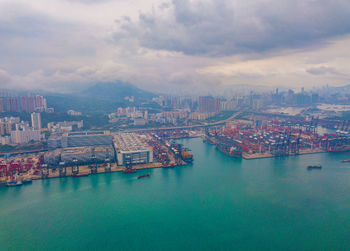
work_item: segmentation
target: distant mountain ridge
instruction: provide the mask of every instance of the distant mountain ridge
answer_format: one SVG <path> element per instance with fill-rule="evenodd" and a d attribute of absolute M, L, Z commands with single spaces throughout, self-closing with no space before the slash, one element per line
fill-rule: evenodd
<path fill-rule="evenodd" d="M 97 83 L 84 90 L 71 94 L 50 94 L 46 95 L 48 105 L 54 107 L 58 111 L 66 111 L 71 109 L 80 111 L 84 113 L 89 112 L 113 112 L 117 107 L 136 106 L 143 102 L 151 99 L 155 94 L 141 89 L 131 84 L 119 81 L 115 82 L 111 82 Z M 131 103 L 124 98 L 130 97 L 133 96 L 135 101 Z"/>
<path fill-rule="evenodd" d="M 129 83 L 119 81 L 115 82 L 98 83 L 78 93 L 79 96 L 85 96 L 95 98 L 112 99 L 110 100 L 119 99 L 123 99 L 126 97 L 134 96 L 136 100 L 137 99 L 144 99 L 151 98 L 155 96 L 153 93 L 143 90 Z"/>

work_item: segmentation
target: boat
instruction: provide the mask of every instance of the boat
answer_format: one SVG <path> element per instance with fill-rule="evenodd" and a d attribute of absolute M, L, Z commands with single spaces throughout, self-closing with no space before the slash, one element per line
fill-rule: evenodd
<path fill-rule="evenodd" d="M 342 160 L 340 161 L 345 163 L 346 162 L 350 162 L 350 159 L 346 159 L 348 160 Z"/>
<path fill-rule="evenodd" d="M 145 175 L 140 175 L 136 178 L 140 179 L 145 177 L 149 177 L 151 175 L 149 174 L 143 174 Z"/>
<path fill-rule="evenodd" d="M 217 149 L 222 152 L 232 157 L 242 157 L 242 151 L 240 150 L 236 147 L 235 147 L 228 145 L 220 144 L 216 144 Z"/>
<path fill-rule="evenodd" d="M 32 183 L 32 178 L 24 178 L 22 181 L 23 185 L 24 184 Z"/>
<path fill-rule="evenodd" d="M 208 136 L 204 136 L 203 138 L 203 142 L 213 145 L 217 143 L 215 143 L 215 138 L 213 137 Z"/>
<path fill-rule="evenodd" d="M 9 187 L 14 186 L 21 186 L 23 184 L 22 181 L 10 181 L 12 182 L 7 182 L 7 186 Z"/>
<path fill-rule="evenodd" d="M 193 155 L 189 153 L 188 152 L 187 150 L 183 149 L 181 151 L 181 156 L 182 160 L 183 160 L 187 163 L 192 163 L 193 161 Z"/>
<path fill-rule="evenodd" d="M 124 172 L 125 174 L 134 173 L 137 171 L 135 169 L 129 168 L 130 169 L 125 169 Z"/>
<path fill-rule="evenodd" d="M 164 162 L 163 168 L 174 168 L 175 165 L 172 163 L 170 163 L 166 162 L 165 164 Z"/>
<path fill-rule="evenodd" d="M 307 166 L 308 171 L 309 170 L 314 169 L 322 169 L 322 166 L 320 165 L 316 165 L 312 166 L 314 165 L 311 165 Z"/>
<path fill-rule="evenodd" d="M 89 173 L 76 173 L 71 175 L 73 176 L 71 177 L 80 177 L 89 176 Z"/>

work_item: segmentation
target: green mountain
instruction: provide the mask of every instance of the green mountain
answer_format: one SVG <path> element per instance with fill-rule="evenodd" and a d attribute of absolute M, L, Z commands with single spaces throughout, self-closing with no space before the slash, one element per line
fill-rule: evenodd
<path fill-rule="evenodd" d="M 155 96 L 153 93 L 143 90 L 129 83 L 118 81 L 113 83 L 98 83 L 79 93 L 78 96 L 97 98 L 108 99 L 113 100 L 118 99 L 120 100 L 126 98 L 124 97 L 129 97 L 133 96 L 137 100 L 142 100 L 151 98 Z"/>
<path fill-rule="evenodd" d="M 72 94 L 46 94 L 47 102 L 49 107 L 53 107 L 57 112 L 63 112 L 71 109 L 83 112 L 84 113 L 107 112 L 115 111 L 117 107 L 133 106 L 148 101 L 155 96 L 153 93 L 145 91 L 130 84 L 118 81 L 114 83 L 98 83 L 80 92 Z M 130 97 L 134 96 L 134 102 L 131 102 L 125 98 Z"/>

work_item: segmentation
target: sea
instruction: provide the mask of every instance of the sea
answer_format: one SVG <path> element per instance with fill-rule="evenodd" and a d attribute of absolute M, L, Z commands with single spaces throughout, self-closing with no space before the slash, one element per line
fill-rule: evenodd
<path fill-rule="evenodd" d="M 78 178 L 71 177 L 55 179 L 37 180 L 30 184 L 19 187 L 0 187 L 0 250 L 299 250 L 350 250 L 350 163 L 341 163 L 342 159 L 350 159 L 350 153 L 329 153 L 247 160 L 229 157 L 198 138 L 178 140 L 193 152 L 194 158 L 193 164 L 169 169 L 159 169 L 138 170 L 136 174 L 112 173 L 101 174 Z M 320 170 L 307 170 L 307 165 L 320 165 L 324 168 Z M 147 174 L 151 176 L 137 180 L 137 175 Z"/>

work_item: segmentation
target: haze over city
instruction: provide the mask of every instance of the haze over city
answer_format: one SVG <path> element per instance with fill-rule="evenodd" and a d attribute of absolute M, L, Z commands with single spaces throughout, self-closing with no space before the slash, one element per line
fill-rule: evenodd
<path fill-rule="evenodd" d="M 350 1 L 317 0 L 0 0 L 0 250 L 248 250 L 333 250 L 350 251 L 350 56 Z"/>
<path fill-rule="evenodd" d="M 143 89 L 166 93 L 179 93 L 214 94 L 219 93 L 232 85 L 256 85 L 271 88 L 280 86 L 294 89 L 318 87 L 326 85 L 339 86 L 350 83 L 350 54 L 348 47 L 350 40 L 350 1 L 312 0 L 297 1 L 291 0 L 274 1 L 270 0 L 238 1 L 215 0 L 199 1 L 195 0 L 151 1 L 73 0 L 0 0 L 0 87 L 8 89 L 37 89 L 58 92 L 69 92 L 82 89 L 98 82 L 122 81 L 131 83 Z"/>

